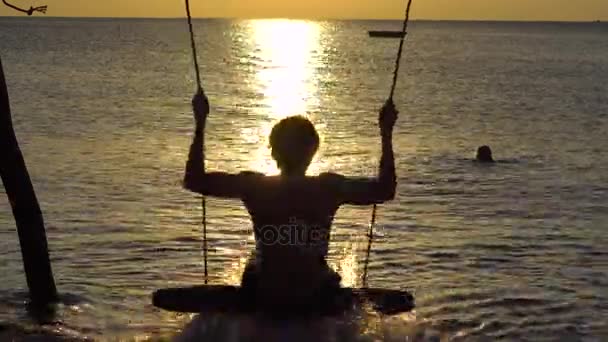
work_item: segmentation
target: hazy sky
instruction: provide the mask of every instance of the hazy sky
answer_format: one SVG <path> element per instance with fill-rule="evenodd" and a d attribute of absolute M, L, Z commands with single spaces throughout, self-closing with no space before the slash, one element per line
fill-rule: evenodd
<path fill-rule="evenodd" d="M 413 18 L 434 19 L 539 20 L 608 20 L 608 0 L 430 0 L 414 0 Z M 406 0 L 221 0 L 191 0 L 193 15 L 197 17 L 281 17 L 304 18 L 401 18 Z M 22 7 L 45 4 L 49 5 L 48 15 L 53 16 L 133 17 L 180 17 L 184 15 L 184 0 L 6 0 Z M 0 5 L 0 16 L 13 14 L 12 10 Z"/>

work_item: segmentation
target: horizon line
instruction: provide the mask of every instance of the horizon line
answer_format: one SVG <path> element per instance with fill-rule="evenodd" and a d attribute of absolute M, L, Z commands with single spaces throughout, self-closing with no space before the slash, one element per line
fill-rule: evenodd
<path fill-rule="evenodd" d="M 596 23 L 598 22 L 603 23 L 608 22 L 608 19 L 574 20 L 540 19 L 471 19 L 442 19 L 418 18 L 409 20 L 415 22 L 481 22 L 514 23 Z M 278 16 L 271 16 L 267 17 L 193 17 L 192 20 L 290 20 L 313 21 L 403 21 L 402 18 L 326 18 L 294 18 Z M 51 19 L 105 19 L 128 20 L 184 20 L 186 17 L 138 17 L 120 16 L 116 17 L 108 16 L 37 16 L 33 17 L 15 15 L 11 16 L 0 16 L 0 19 L 26 19 L 30 20 Z"/>

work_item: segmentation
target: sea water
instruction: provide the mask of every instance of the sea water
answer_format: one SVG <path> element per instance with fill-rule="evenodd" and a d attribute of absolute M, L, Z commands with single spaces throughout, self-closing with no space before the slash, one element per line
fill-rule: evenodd
<path fill-rule="evenodd" d="M 44 214 L 56 282 L 64 300 L 52 330 L 68 336 L 100 338 L 140 338 L 176 335 L 187 326 L 211 340 L 238 339 L 241 335 L 296 340 L 304 330 L 315 336 L 347 340 L 425 338 L 476 340 L 600 340 L 608 338 L 608 134 L 608 25 L 596 23 L 413 22 L 406 43 L 395 101 L 401 113 L 394 137 L 399 186 L 396 200 L 381 206 L 370 258 L 369 285 L 413 291 L 417 299 L 416 313 L 384 320 L 379 317 L 312 322 L 267 323 L 232 317 L 197 317 L 160 311 L 151 305 L 151 293 L 158 288 L 202 284 L 203 270 L 200 198 L 182 189 L 180 184 L 193 128 L 190 100 L 195 88 L 187 27 L 183 20 L 44 19 L 1 19 L 0 49 L 9 88 L 15 129 Z M 235 172 L 243 170 L 277 173 L 268 149 L 267 136 L 273 124 L 288 115 L 305 114 L 315 123 L 322 140 L 319 154 L 311 166 L 310 175 L 330 170 L 355 177 L 377 174 L 380 141 L 376 114 L 389 93 L 398 40 L 368 38 L 367 30 L 400 29 L 399 21 L 196 20 L 195 25 L 203 82 L 212 106 L 206 137 L 208 169 Z M 237 284 L 253 243 L 249 216 L 238 201 L 208 199 L 209 269 L 212 284 Z M 27 291 L 15 225 L 6 195 L 0 199 L 0 322 L 11 326 L 34 326 L 23 305 Z M 342 275 L 344 286 L 360 286 L 371 207 L 346 207 L 340 210 L 334 224 L 329 262 Z M 499 164 L 482 166 L 471 161 L 478 145 L 491 145 Z"/>

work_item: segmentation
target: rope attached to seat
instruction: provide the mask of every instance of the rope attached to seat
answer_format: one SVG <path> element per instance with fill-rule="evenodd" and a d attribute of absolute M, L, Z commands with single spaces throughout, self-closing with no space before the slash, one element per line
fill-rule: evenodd
<path fill-rule="evenodd" d="M 406 38 L 410 15 L 410 11 L 413 0 L 408 0 L 405 16 L 403 23 L 402 34 L 396 59 L 394 72 L 393 73 L 393 78 L 388 101 L 392 102 L 398 79 L 404 43 Z M 374 227 L 376 222 L 377 212 L 377 206 L 375 203 L 372 211 L 372 215 L 369 227 L 368 238 L 368 245 L 364 267 L 363 280 L 363 287 L 367 288 L 367 279 L 370 256 L 374 234 Z"/>
<path fill-rule="evenodd" d="M 191 46 L 192 51 L 194 68 L 196 77 L 197 88 L 197 92 L 204 94 L 204 88 L 203 90 L 198 61 L 198 57 L 193 27 L 192 22 L 192 18 L 190 8 L 189 0 L 185 0 L 187 19 L 189 29 Z M 204 268 L 204 283 L 208 285 L 208 255 L 207 232 L 206 203 L 206 199 L 203 195 L 202 200 L 202 215 L 203 237 Z"/>

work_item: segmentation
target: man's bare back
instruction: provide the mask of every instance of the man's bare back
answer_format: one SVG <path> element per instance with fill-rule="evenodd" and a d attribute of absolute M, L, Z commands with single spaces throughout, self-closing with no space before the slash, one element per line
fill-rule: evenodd
<path fill-rule="evenodd" d="M 335 214 L 341 203 L 337 195 L 331 176 L 327 174 L 315 177 L 292 178 L 272 177 L 266 177 L 261 174 L 251 173 L 252 191 L 244 195 L 242 200 L 252 219 L 258 250 L 264 255 L 271 253 L 288 253 L 291 249 L 296 253 L 308 254 L 318 258 L 324 258 L 327 253 L 329 238 L 329 231 Z"/>

